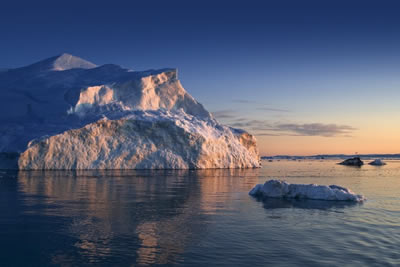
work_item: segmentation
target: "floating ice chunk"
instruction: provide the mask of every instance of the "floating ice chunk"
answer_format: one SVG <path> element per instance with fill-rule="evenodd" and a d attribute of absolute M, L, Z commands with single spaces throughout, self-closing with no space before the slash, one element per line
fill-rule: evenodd
<path fill-rule="evenodd" d="M 354 158 L 347 159 L 344 161 L 338 164 L 341 164 L 339 165 L 355 166 L 361 166 L 365 163 L 358 157 L 354 157 Z"/>
<path fill-rule="evenodd" d="M 275 198 L 286 198 L 309 199 L 321 200 L 342 201 L 350 201 L 361 202 L 366 199 L 361 195 L 357 195 L 350 190 L 346 188 L 340 186 L 334 185 L 327 186 L 323 185 L 309 184 L 291 184 L 283 181 L 277 180 L 269 180 L 263 185 L 258 183 L 249 193 L 249 195 L 254 196 L 266 197 Z"/>
<path fill-rule="evenodd" d="M 367 164 L 370 164 L 368 165 L 381 166 L 385 165 L 387 164 L 380 159 L 375 159 L 375 160 Z"/>

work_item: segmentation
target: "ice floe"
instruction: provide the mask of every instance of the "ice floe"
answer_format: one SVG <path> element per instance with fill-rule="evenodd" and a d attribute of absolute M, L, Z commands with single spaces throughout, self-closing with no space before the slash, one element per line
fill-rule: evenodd
<path fill-rule="evenodd" d="M 249 193 L 249 195 L 257 197 L 276 198 L 284 198 L 307 199 L 321 200 L 340 201 L 348 201 L 361 202 L 365 200 L 364 196 L 355 194 L 350 190 L 341 186 L 333 185 L 325 186 L 327 185 L 305 184 L 291 184 L 284 181 L 278 180 L 270 180 L 262 184 L 257 184 Z"/>

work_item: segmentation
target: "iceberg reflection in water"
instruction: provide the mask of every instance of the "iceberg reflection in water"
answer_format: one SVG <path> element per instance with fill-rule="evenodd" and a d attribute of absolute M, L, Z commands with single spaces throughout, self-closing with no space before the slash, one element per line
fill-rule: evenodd
<path fill-rule="evenodd" d="M 27 262 L 37 262 L 41 265 L 54 264 L 60 265 L 78 263 L 105 264 L 109 263 L 132 264 L 163 264 L 179 262 L 182 255 L 189 243 L 196 243 L 207 230 L 207 217 L 225 206 L 218 197 L 218 192 L 228 191 L 230 187 L 237 187 L 236 183 L 243 183 L 250 180 L 254 183 L 256 175 L 245 178 L 250 173 L 257 174 L 257 170 L 201 170 L 197 171 L 183 170 L 178 171 L 164 170 L 123 171 L 119 170 L 95 171 L 19 171 L 16 178 L 8 180 L 17 187 L 14 203 L 17 213 L 12 216 L 16 225 L 14 234 L 23 233 L 29 236 L 29 240 L 40 245 L 35 246 L 32 242 L 26 246 L 27 253 L 24 258 L 12 257 L 16 252 L 10 254 L 9 263 L 25 264 Z M 21 244 L 15 244 L 15 251 L 21 250 Z M 18 221 L 22 216 L 25 220 L 22 224 Z M 243 176 L 240 180 L 233 177 Z M 39 256 L 45 254 L 48 258 Z"/>
<path fill-rule="evenodd" d="M 75 266 L 79 265 L 114 266 L 172 265 L 177 266 L 302 266 L 370 266 L 398 266 L 400 231 L 399 215 L 400 211 L 400 182 L 400 161 L 391 161 L 383 168 L 367 165 L 361 168 L 348 168 L 333 161 L 286 161 L 282 160 L 258 169 L 238 170 L 134 171 L 68 171 L 0 172 L 0 261 L 2 266 Z M 344 186 L 366 196 L 368 200 L 361 205 L 350 202 L 286 199 L 268 199 L 260 202 L 247 194 L 255 184 L 263 183 L 267 179 L 283 179 L 292 184 L 335 184 Z"/>
<path fill-rule="evenodd" d="M 278 209 L 289 208 L 310 209 L 325 210 L 338 208 L 338 209 L 350 207 L 353 207 L 357 205 L 362 205 L 358 202 L 340 201 L 328 201 L 324 200 L 302 199 L 293 199 L 275 198 L 255 197 L 256 201 L 262 202 L 264 209 Z"/>

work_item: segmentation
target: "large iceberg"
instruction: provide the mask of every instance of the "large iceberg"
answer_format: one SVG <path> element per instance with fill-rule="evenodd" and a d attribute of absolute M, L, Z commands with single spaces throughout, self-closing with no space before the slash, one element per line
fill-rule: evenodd
<path fill-rule="evenodd" d="M 348 201 L 361 202 L 366 199 L 361 195 L 357 195 L 350 190 L 346 188 L 340 186 L 334 185 L 327 186 L 323 185 L 309 184 L 291 184 L 284 181 L 278 180 L 270 180 L 262 184 L 257 184 L 249 193 L 249 195 L 257 197 L 274 198 L 283 198 L 306 199 L 322 200 L 339 201 Z"/>
<path fill-rule="evenodd" d="M 168 69 L 141 71 L 134 71 L 110 64 L 99 66 L 69 54 L 63 54 L 25 67 L 6 70 L 0 73 L 0 168 L 39 169 L 167 169 L 210 168 L 245 168 L 260 167 L 260 162 L 255 138 L 247 132 L 219 124 L 212 115 L 183 88 L 178 78 L 176 69 Z"/>

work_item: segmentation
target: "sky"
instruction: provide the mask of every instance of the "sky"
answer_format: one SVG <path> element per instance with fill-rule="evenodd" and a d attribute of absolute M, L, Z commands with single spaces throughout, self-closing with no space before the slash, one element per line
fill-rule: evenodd
<path fill-rule="evenodd" d="M 3 0 L 0 4 L 0 68 L 20 67 L 62 53 L 69 53 L 97 64 L 113 63 L 136 70 L 178 67 L 180 79 L 185 89 L 215 115 L 220 122 L 247 130 L 256 136 L 261 155 L 300 155 L 346 153 L 400 153 L 400 15 L 400 4 L 393 1 L 354 1 L 350 0 L 302 1 L 252 1 L 143 1 L 39 1 Z"/>

